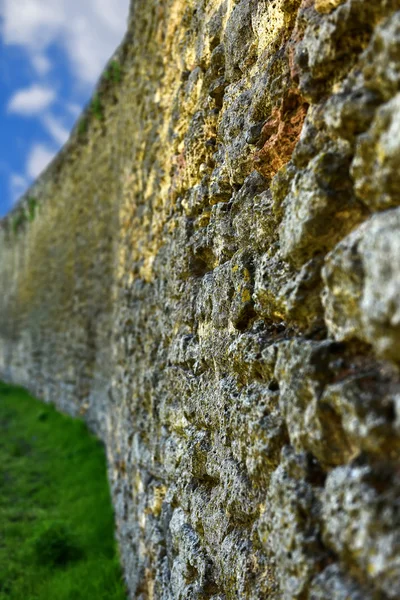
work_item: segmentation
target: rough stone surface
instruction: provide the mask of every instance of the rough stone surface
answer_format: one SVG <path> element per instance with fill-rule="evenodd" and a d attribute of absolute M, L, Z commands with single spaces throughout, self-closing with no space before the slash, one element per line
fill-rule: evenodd
<path fill-rule="evenodd" d="M 0 377 L 22 384 L 66 412 L 84 417 L 106 445 L 119 544 L 130 597 L 140 600 L 259 600 L 383 600 L 400 598 L 399 460 L 400 456 L 400 153 L 400 0 L 133 0 L 127 36 L 100 80 L 95 98 L 81 118 L 64 150 L 0 226 Z"/>
<path fill-rule="evenodd" d="M 323 272 L 325 283 L 323 298 L 326 310 L 326 322 L 331 333 L 339 340 L 343 340 L 357 337 L 372 345 L 377 354 L 397 362 L 399 361 L 398 344 L 400 328 L 400 280 L 397 268 L 397 262 L 400 250 L 400 209 L 397 208 L 373 215 L 362 225 L 342 241 L 327 257 Z"/>

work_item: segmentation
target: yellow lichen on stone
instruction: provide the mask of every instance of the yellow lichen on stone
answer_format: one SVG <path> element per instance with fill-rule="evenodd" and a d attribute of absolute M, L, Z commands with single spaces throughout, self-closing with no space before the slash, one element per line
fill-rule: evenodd
<path fill-rule="evenodd" d="M 320 13 L 324 14 L 328 14 L 330 13 L 340 5 L 344 3 L 346 1 L 344 0 L 315 0 L 315 9 Z"/>

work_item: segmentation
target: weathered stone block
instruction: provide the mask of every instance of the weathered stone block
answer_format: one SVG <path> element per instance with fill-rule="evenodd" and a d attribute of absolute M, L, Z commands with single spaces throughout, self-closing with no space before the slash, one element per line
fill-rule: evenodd
<path fill-rule="evenodd" d="M 329 329 L 336 339 L 341 340 L 357 337 L 371 344 L 379 355 L 397 362 L 399 361 L 398 345 L 399 341 L 399 292 L 400 280 L 397 265 L 397 259 L 400 249 L 400 209 L 393 209 L 373 216 L 340 243 L 328 256 L 323 272 L 325 287 L 323 300 L 325 307 L 325 317 Z"/>

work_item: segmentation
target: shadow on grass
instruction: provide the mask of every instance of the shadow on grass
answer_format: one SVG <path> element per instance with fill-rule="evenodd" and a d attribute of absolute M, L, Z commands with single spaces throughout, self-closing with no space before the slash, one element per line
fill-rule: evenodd
<path fill-rule="evenodd" d="M 87 430 L 83 423 L 60 414 L 51 406 L 45 405 L 34 399 L 25 390 L 0 383 L 0 600 L 126 600 L 126 593 L 122 579 L 114 537 L 114 520 L 107 479 L 105 459 L 103 447 Z"/>

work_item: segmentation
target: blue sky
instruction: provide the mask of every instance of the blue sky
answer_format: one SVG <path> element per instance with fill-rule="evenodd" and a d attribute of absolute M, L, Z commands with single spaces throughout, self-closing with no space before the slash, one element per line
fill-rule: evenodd
<path fill-rule="evenodd" d="M 106 62 L 122 39 L 126 28 L 130 0 L 0 0 L 0 217 L 7 213 L 18 198 L 44 169 L 68 138 L 70 131 L 83 107 L 91 96 L 95 84 Z"/>

